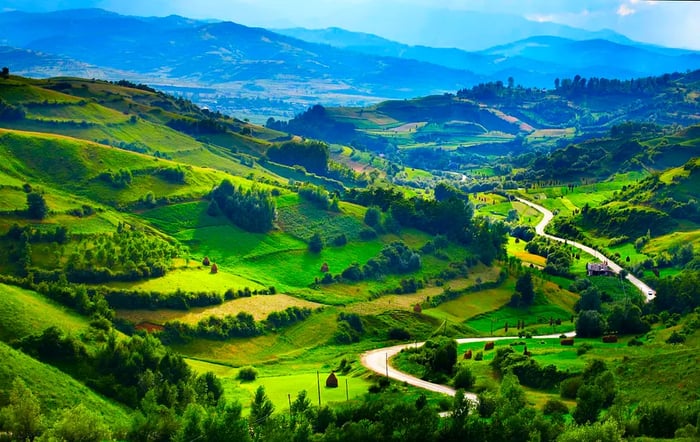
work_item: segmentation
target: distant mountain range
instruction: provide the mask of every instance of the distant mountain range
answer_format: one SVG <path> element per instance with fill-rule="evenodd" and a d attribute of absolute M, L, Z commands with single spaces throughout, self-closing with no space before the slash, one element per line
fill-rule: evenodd
<path fill-rule="evenodd" d="M 635 42 L 617 34 L 611 33 L 612 40 L 593 37 L 602 33 L 579 33 L 587 39 L 581 40 L 552 36 L 534 36 L 476 52 L 471 52 L 453 48 L 438 48 L 423 46 L 412 46 L 385 39 L 374 34 L 358 33 L 336 28 L 315 30 L 294 28 L 275 30 L 280 33 L 307 41 L 329 45 L 361 53 L 417 60 L 462 70 L 469 70 L 483 77 L 504 81 L 509 77 L 514 77 L 517 83 L 528 86 L 551 87 L 553 79 L 559 77 L 572 77 L 576 75 L 626 79 L 657 75 L 667 72 L 683 72 L 700 67 L 700 52 L 662 47 Z"/>
<path fill-rule="evenodd" d="M 317 30 L 289 29 L 275 32 L 228 22 L 199 21 L 176 16 L 149 18 L 124 16 L 96 8 L 46 13 L 7 12 L 0 14 L 0 63 L 21 74 L 40 76 L 70 75 L 114 79 L 127 78 L 134 81 L 182 88 L 183 93 L 205 105 L 229 112 L 257 114 L 250 100 L 264 100 L 267 109 L 272 99 L 295 102 L 299 111 L 312 103 L 361 105 L 389 98 L 406 98 L 453 91 L 482 82 L 513 79 L 525 86 L 552 87 L 555 78 L 579 75 L 585 77 L 632 78 L 700 68 L 700 53 L 641 44 L 609 31 L 594 33 L 556 25 L 530 22 L 511 32 L 515 37 L 538 31 L 567 36 L 533 36 L 478 52 L 402 44 L 373 35 L 334 29 Z M 247 98 L 245 108 L 237 108 L 232 97 Z M 214 93 L 198 94 L 188 92 L 201 87 L 214 89 Z M 516 18 L 503 16 L 508 23 Z"/>

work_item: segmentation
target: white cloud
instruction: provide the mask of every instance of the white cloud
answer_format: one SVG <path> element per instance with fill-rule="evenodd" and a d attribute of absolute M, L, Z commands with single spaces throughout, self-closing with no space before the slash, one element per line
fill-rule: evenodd
<path fill-rule="evenodd" d="M 624 17 L 625 16 L 631 15 L 635 13 L 637 11 L 625 4 L 621 4 L 617 11 L 617 14 Z"/>

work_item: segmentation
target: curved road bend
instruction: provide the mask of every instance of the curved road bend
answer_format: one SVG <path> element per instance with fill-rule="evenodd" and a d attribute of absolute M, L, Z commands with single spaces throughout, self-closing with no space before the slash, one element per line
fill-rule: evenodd
<path fill-rule="evenodd" d="M 397 370 L 389 364 L 389 359 L 405 348 L 412 347 L 420 347 L 425 342 L 420 342 L 413 344 L 406 344 L 372 350 L 362 354 L 361 361 L 365 367 L 379 374 L 388 376 L 392 379 L 412 385 L 427 390 L 454 396 L 455 390 L 445 385 L 435 384 Z M 554 217 L 552 212 L 539 205 L 522 198 L 515 197 L 518 201 L 531 207 L 544 215 L 542 219 L 534 229 L 537 234 L 553 240 L 569 244 L 608 264 L 615 273 L 619 273 L 622 268 L 600 252 L 583 244 L 548 234 L 544 230 Z M 648 302 L 654 299 L 655 291 L 650 287 L 633 275 L 627 274 L 627 280 L 640 290 Z M 498 341 L 505 339 L 513 339 L 513 336 L 501 336 L 503 337 L 469 338 L 457 339 L 458 344 L 463 344 L 479 342 Z M 535 336 L 531 339 L 552 339 L 561 336 L 555 335 Z M 465 393 L 466 398 L 476 403 L 477 399 L 475 393 Z M 575 332 L 569 332 L 566 336 L 574 336 Z"/>
<path fill-rule="evenodd" d="M 537 234 L 553 240 L 566 243 L 575 247 L 604 262 L 607 262 L 609 268 L 616 273 L 620 272 L 622 268 L 600 252 L 590 247 L 580 243 L 555 236 L 545 233 L 545 228 L 552 220 L 554 216 L 552 212 L 545 208 L 522 198 L 516 197 L 518 201 L 531 207 L 543 214 L 543 218 L 535 228 Z M 629 281 L 642 292 L 646 302 L 650 302 L 655 296 L 655 291 L 642 281 L 633 275 L 628 273 L 626 279 Z"/>
<path fill-rule="evenodd" d="M 443 385 L 428 382 L 397 370 L 388 364 L 388 360 L 405 348 L 422 346 L 424 342 L 398 345 L 369 351 L 361 355 L 361 362 L 363 366 L 381 375 L 388 375 L 392 379 L 431 391 L 454 396 L 456 392 L 453 388 Z M 464 338 L 456 340 L 459 344 L 485 342 L 518 338 L 513 336 L 508 336 L 504 337 L 490 337 Z M 531 339 L 547 339 L 558 338 L 561 334 L 553 334 L 551 335 L 535 336 Z M 465 393 L 465 397 L 470 401 L 477 402 L 477 395 L 473 393 Z M 570 337 L 575 335 L 574 331 L 565 334 Z"/>
<path fill-rule="evenodd" d="M 361 355 L 361 362 L 363 366 L 381 375 L 386 375 L 395 380 L 428 390 L 454 396 L 456 391 L 450 387 L 425 381 L 397 370 L 388 364 L 388 360 L 405 348 L 422 346 L 424 342 L 399 345 L 368 351 Z M 545 228 L 552 220 L 554 216 L 552 212 L 541 206 L 524 199 L 516 197 L 517 200 L 537 210 L 543 214 L 543 219 L 535 228 L 537 234 L 553 240 L 569 244 L 608 264 L 614 272 L 619 273 L 622 268 L 600 252 L 588 246 L 545 233 Z M 647 303 L 655 297 L 655 291 L 633 275 L 629 274 L 625 277 L 643 293 Z M 484 342 L 508 339 L 512 339 L 515 337 L 481 337 L 479 338 L 469 338 L 457 339 L 458 344 Z M 532 339 L 546 339 L 557 338 L 561 335 L 552 335 L 536 336 Z M 466 398 L 472 401 L 477 402 L 477 396 L 472 393 L 465 393 Z M 574 336 L 575 332 L 569 332 L 566 336 Z"/>

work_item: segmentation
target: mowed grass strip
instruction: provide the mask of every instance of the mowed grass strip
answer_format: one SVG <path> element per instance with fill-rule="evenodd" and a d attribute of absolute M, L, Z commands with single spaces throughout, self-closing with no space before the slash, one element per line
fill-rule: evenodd
<path fill-rule="evenodd" d="M 337 311 L 329 308 L 319 313 L 312 315 L 304 321 L 274 333 L 269 333 L 260 337 L 228 340 L 224 342 L 199 339 L 186 344 L 173 346 L 174 350 L 197 359 L 214 361 L 234 366 L 255 365 L 263 363 L 279 363 L 290 361 L 299 364 L 305 361 L 310 349 L 318 347 L 325 347 L 337 329 Z"/>
<path fill-rule="evenodd" d="M 120 288 L 147 292 L 152 291 L 166 293 L 171 293 L 179 289 L 188 292 L 215 292 L 223 295 L 228 289 L 241 290 L 247 287 L 251 290 L 261 290 L 267 287 L 245 278 L 222 270 L 215 274 L 211 273 L 210 267 L 198 265 L 197 267 L 192 267 L 170 271 L 162 277 L 132 282 L 113 282 L 108 286 Z"/>
<path fill-rule="evenodd" d="M 546 264 L 546 258 L 538 255 L 533 254 L 525 250 L 526 242 L 522 240 L 518 241 L 513 237 L 508 237 L 507 251 L 508 255 L 518 258 L 523 264 L 527 265 L 532 264 L 539 267 L 544 267 Z"/>
<path fill-rule="evenodd" d="M 264 320 L 272 312 L 284 310 L 289 307 L 309 308 L 314 309 L 322 305 L 281 294 L 275 295 L 259 295 L 227 301 L 220 305 L 211 307 L 194 308 L 188 311 L 168 310 L 118 310 L 117 315 L 134 323 L 149 322 L 160 324 L 170 321 L 178 321 L 190 324 L 195 324 L 208 316 L 220 316 L 235 315 L 241 312 L 250 313 L 257 320 Z"/>
<path fill-rule="evenodd" d="M 300 391 L 305 390 L 313 405 L 318 405 L 318 395 L 317 378 L 320 384 L 321 405 L 346 401 L 346 380 L 347 382 L 347 398 L 352 399 L 366 394 L 371 383 L 359 377 L 351 377 L 335 373 L 339 384 L 337 388 L 329 388 L 325 386 L 326 379 L 329 375 L 330 371 L 325 371 L 318 374 L 314 373 L 292 374 L 284 376 L 260 377 L 251 382 L 241 382 L 233 378 L 225 378 L 223 384 L 227 399 L 237 400 L 244 406 L 244 414 L 249 414 L 249 408 L 257 388 L 261 385 L 265 388 L 266 393 L 278 411 L 289 410 L 289 395 L 293 401 Z"/>
<path fill-rule="evenodd" d="M 479 315 L 494 311 L 508 303 L 514 291 L 515 281 L 509 278 L 505 283 L 498 287 L 465 294 L 456 299 L 444 303 L 434 308 L 424 310 L 423 313 L 437 318 L 459 323 L 463 322 L 467 319 Z"/>
<path fill-rule="evenodd" d="M 56 326 L 69 333 L 79 333 L 89 327 L 87 318 L 83 317 L 72 311 L 48 299 L 36 292 L 0 283 L 0 340 L 8 342 L 14 339 L 18 339 L 31 334 L 38 333 L 51 326 Z"/>

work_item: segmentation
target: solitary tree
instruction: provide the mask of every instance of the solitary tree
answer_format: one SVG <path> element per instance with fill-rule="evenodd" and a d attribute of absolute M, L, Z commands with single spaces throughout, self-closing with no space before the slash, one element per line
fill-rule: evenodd
<path fill-rule="evenodd" d="M 532 304 L 535 295 L 534 291 L 534 287 L 532 278 L 532 274 L 530 272 L 526 272 L 520 276 L 516 282 L 515 291 L 521 294 L 521 301 L 526 304 Z"/>
<path fill-rule="evenodd" d="M 27 207 L 28 205 L 27 213 L 30 218 L 37 219 L 43 219 L 47 216 L 48 212 L 48 207 L 44 198 L 40 193 L 35 192 L 27 193 Z"/>
<path fill-rule="evenodd" d="M 308 247 L 311 252 L 315 253 L 319 253 L 323 248 L 324 244 L 323 245 L 323 240 L 321 236 L 317 231 L 316 233 L 314 233 L 309 242 L 309 243 Z"/>
<path fill-rule="evenodd" d="M 4 79 L 10 78 L 9 77 L 9 68 L 7 67 L 3 67 L 1 71 L 0 76 L 1 77 Z"/>
<path fill-rule="evenodd" d="M 256 390 L 253 401 L 252 400 L 249 419 L 252 427 L 254 426 L 256 435 L 260 435 L 260 428 L 264 426 L 268 418 L 272 415 L 275 407 L 266 394 L 264 388 L 261 384 Z M 259 439 L 259 437 L 255 437 L 255 439 Z"/>
<path fill-rule="evenodd" d="M 364 219 L 364 223 L 372 227 L 379 225 L 381 217 L 379 209 L 375 207 L 370 207 L 366 211 Z"/>

